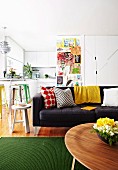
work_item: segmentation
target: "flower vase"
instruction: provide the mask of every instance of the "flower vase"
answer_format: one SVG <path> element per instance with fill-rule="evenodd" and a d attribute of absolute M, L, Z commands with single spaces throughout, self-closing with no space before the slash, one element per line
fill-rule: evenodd
<path fill-rule="evenodd" d="M 15 74 L 15 72 L 13 72 L 11 73 L 12 77 L 13 78 Z"/>
<path fill-rule="evenodd" d="M 99 135 L 101 134 L 97 133 L 97 134 L 99 138 L 99 139 L 108 144 L 109 144 L 109 143 L 108 139 L 106 139 L 103 137 Z"/>
<path fill-rule="evenodd" d="M 100 136 L 100 134 L 98 132 L 97 134 L 99 138 L 100 139 L 105 143 L 109 144 L 109 140 L 104 138 L 105 137 Z M 117 142 L 112 142 L 111 146 L 112 145 L 116 143 Z"/>

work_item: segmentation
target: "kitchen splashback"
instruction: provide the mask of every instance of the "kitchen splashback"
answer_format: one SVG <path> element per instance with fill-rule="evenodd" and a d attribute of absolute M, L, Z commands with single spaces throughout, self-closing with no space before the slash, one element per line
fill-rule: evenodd
<path fill-rule="evenodd" d="M 45 78 L 45 74 L 48 74 L 49 78 L 56 78 L 56 67 L 32 67 L 32 70 L 36 72 L 36 71 L 40 73 L 40 78 Z"/>

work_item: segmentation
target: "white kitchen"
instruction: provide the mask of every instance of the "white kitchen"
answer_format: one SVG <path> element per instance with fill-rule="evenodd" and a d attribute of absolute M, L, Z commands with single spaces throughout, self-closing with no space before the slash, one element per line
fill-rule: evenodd
<path fill-rule="evenodd" d="M 6 93 L 8 97 L 9 93 L 9 89 L 10 85 L 17 84 L 21 84 L 25 83 L 29 85 L 31 98 L 32 97 L 37 93 L 40 92 L 40 87 L 43 86 L 55 86 L 56 84 L 56 52 L 49 51 L 45 52 L 36 51 L 30 52 L 32 51 L 26 51 L 14 40 L 10 37 L 6 37 L 6 41 L 9 42 L 10 48 L 11 48 L 9 53 L 3 53 L 5 54 L 0 53 L 0 59 L 1 63 L 0 72 L 0 84 L 4 84 L 6 88 Z M 27 66 L 27 64 L 30 65 L 31 69 L 31 77 L 30 77 L 26 74 L 25 76 L 24 71 L 24 65 Z M 11 73 L 11 68 L 15 73 L 15 74 L 12 78 Z M 47 77 L 45 76 L 46 74 L 47 76 Z"/>

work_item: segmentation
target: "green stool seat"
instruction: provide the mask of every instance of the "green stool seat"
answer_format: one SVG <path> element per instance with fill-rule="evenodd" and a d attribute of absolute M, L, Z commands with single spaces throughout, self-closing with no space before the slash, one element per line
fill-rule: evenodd
<path fill-rule="evenodd" d="M 27 105 L 30 100 L 31 99 L 30 94 L 29 85 L 27 84 L 19 84 L 19 86 L 22 86 L 24 91 L 25 99 L 25 103 L 26 101 Z"/>

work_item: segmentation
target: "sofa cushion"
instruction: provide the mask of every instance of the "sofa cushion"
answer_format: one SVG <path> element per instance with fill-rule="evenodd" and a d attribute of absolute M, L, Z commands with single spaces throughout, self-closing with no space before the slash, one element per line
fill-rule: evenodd
<path fill-rule="evenodd" d="M 58 122 L 67 122 L 71 124 L 73 123 L 71 122 L 75 122 L 77 123 L 78 121 L 78 125 L 80 123 L 95 122 L 95 110 L 90 111 L 84 110 L 83 110 L 79 107 L 77 106 L 73 106 L 75 107 L 59 108 L 44 109 L 40 111 L 39 116 L 41 121 L 53 122 L 57 123 Z"/>
<path fill-rule="evenodd" d="M 55 96 L 54 91 L 54 89 L 52 88 L 49 89 L 44 87 L 41 87 L 41 93 L 44 98 L 44 104 L 45 108 L 50 108 L 55 106 L 56 104 Z"/>
<path fill-rule="evenodd" d="M 57 106 L 57 108 L 59 108 L 71 106 L 75 106 L 76 104 L 74 102 L 72 94 L 70 89 L 68 88 L 64 90 L 60 89 L 55 87 L 54 90 L 56 98 Z"/>
<path fill-rule="evenodd" d="M 110 118 L 117 120 L 118 120 L 118 107 L 110 106 L 112 107 L 108 106 L 98 106 L 95 110 L 96 115 L 96 119 L 101 118 L 107 117 Z"/>
<path fill-rule="evenodd" d="M 108 89 L 104 89 L 104 95 L 103 106 L 118 106 L 118 88 L 112 88 Z"/>

